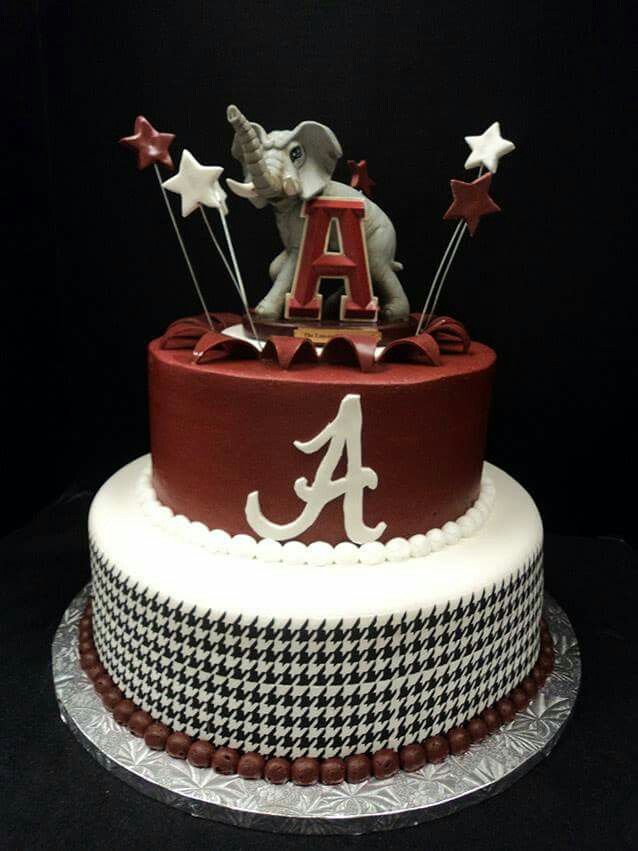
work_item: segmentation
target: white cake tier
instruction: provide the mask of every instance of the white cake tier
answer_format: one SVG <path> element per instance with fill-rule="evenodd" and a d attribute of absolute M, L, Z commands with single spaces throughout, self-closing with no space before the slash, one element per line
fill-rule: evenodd
<path fill-rule="evenodd" d="M 213 740 L 215 744 L 292 757 L 339 755 L 399 746 L 452 728 L 507 694 L 532 668 L 538 653 L 538 631 L 542 600 L 542 525 L 535 504 L 523 488 L 498 468 L 485 464 L 496 494 L 491 514 L 473 536 L 421 558 L 375 564 L 300 565 L 215 554 L 165 527 L 154 525 L 142 508 L 136 488 L 149 456 L 125 466 L 102 487 L 91 506 L 89 525 L 93 562 L 95 643 L 102 661 L 120 689 L 150 714 L 177 730 Z"/>
<path fill-rule="evenodd" d="M 473 536 L 421 558 L 367 565 L 297 565 L 215 554 L 186 540 L 181 528 L 152 524 L 136 495 L 136 486 L 150 463 L 147 455 L 122 468 L 101 487 L 92 505 L 89 524 L 92 541 L 116 564 L 123 575 L 151 590 L 203 612 L 296 622 L 364 618 L 428 608 L 480 592 L 508 578 L 542 547 L 542 526 L 540 516 L 529 494 L 505 472 L 487 463 L 484 471 L 495 485 L 496 497 L 492 511 L 481 528 Z"/>

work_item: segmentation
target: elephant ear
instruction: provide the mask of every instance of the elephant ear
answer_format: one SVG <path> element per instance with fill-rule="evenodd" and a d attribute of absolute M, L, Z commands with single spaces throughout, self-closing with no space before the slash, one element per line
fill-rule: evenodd
<path fill-rule="evenodd" d="M 331 178 L 338 160 L 342 155 L 342 150 L 340 144 L 332 130 L 322 124 L 311 121 L 304 121 L 292 131 L 291 137 L 297 140 L 304 149 L 306 156 L 305 161 L 299 170 L 303 199 L 308 200 L 314 196 L 321 193 Z"/>
<path fill-rule="evenodd" d="M 244 162 L 242 148 L 235 133 L 231 149 L 232 156 L 241 163 L 245 182 L 252 181 L 252 177 Z M 263 146 L 267 136 L 266 132 L 262 125 L 251 121 L 251 125 Z M 248 199 L 254 206 L 260 209 L 266 206 L 268 202 L 267 199 L 257 196 L 258 197 Z"/>

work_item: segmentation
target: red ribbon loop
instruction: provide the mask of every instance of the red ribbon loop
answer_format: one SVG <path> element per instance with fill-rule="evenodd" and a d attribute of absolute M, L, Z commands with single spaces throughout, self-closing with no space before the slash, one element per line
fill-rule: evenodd
<path fill-rule="evenodd" d="M 376 337 L 360 335 L 354 336 L 339 335 L 332 338 L 324 345 L 320 359 L 322 363 L 341 364 L 357 367 L 363 372 L 368 372 L 373 369 L 375 362 L 375 352 L 378 342 Z"/>
<path fill-rule="evenodd" d="M 412 362 L 434 366 L 440 365 L 440 351 L 436 340 L 428 333 L 421 333 L 420 335 L 395 340 L 387 345 L 379 359 L 380 362 Z"/>
<path fill-rule="evenodd" d="M 161 339 L 161 348 L 168 349 L 192 348 L 204 333 L 211 330 L 204 313 L 199 315 L 181 318 L 171 323 Z M 208 313 L 213 326 L 213 330 L 219 332 L 232 325 L 241 323 L 241 317 L 237 314 L 225 312 Z"/>
<path fill-rule="evenodd" d="M 193 350 L 192 363 L 200 364 L 228 358 L 237 359 L 255 359 L 259 356 L 257 348 L 246 340 L 231 337 L 215 331 L 207 331 L 197 342 Z"/>
<path fill-rule="evenodd" d="M 297 338 L 289 336 L 273 335 L 268 338 L 261 354 L 262 359 L 274 361 L 280 368 L 287 370 L 297 363 L 317 363 L 318 357 L 316 350 L 312 342 L 308 339 Z"/>

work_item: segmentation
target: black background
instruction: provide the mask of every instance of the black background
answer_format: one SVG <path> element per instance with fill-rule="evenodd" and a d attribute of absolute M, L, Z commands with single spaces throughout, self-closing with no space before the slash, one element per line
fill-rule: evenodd
<path fill-rule="evenodd" d="M 333 127 L 348 158 L 368 158 L 379 202 L 397 224 L 404 285 L 417 308 L 452 230 L 440 217 L 449 204 L 449 178 L 464 178 L 465 135 L 480 133 L 495 119 L 518 149 L 502 161 L 492 191 L 504 214 L 484 219 L 474 240 L 466 240 L 450 275 L 441 306 L 499 352 L 488 456 L 531 489 L 550 533 L 635 539 L 635 396 L 637 376 L 634 249 L 635 237 L 633 15 L 619 3 L 588 3 L 428 2 L 212 2 L 135 0 L 106 3 L 7 0 L 2 4 L 4 248 L 2 274 L 2 528 L 20 527 L 0 547 L 4 584 L 0 759 L 6 847 L 296 847 L 298 842 L 244 833 L 193 820 L 135 795 L 85 755 L 57 720 L 47 656 L 52 633 L 69 599 L 88 577 L 85 520 L 90 495 L 112 471 L 147 449 L 145 344 L 173 319 L 198 308 L 151 169 L 138 174 L 132 155 L 115 144 L 142 112 L 161 130 L 175 131 L 174 158 L 187 146 L 203 163 L 217 163 L 238 178 L 224 107 L 231 101 L 268 129 L 290 127 L 307 117 Z M 377 848 L 427 841 L 430 848 L 632 847 L 636 755 L 631 726 L 635 715 L 635 554 L 619 542 L 549 537 L 547 553 L 547 585 L 570 613 L 581 641 L 586 675 L 574 722 L 551 759 L 501 797 L 426 829 L 342 843 Z M 245 279 L 254 302 L 266 287 L 267 262 L 280 249 L 271 214 L 232 198 L 230 222 Z M 239 308 L 195 216 L 182 226 L 211 306 L 221 310 Z"/>
<path fill-rule="evenodd" d="M 16 180 L 5 204 L 8 251 L 4 283 L 4 448 L 17 470 L 5 473 L 4 523 L 14 527 L 53 498 L 95 488 L 119 466 L 147 450 L 145 344 L 176 318 L 199 310 L 151 168 L 139 174 L 133 155 L 116 144 L 142 112 L 161 130 L 175 131 L 174 160 L 186 146 L 203 162 L 221 164 L 229 176 L 239 177 L 224 109 L 230 101 L 268 129 L 290 127 L 308 117 L 332 126 L 345 149 L 336 177 L 348 180 L 345 158 L 367 158 L 379 202 L 397 224 L 403 283 L 417 309 L 454 225 L 441 219 L 449 203 L 449 178 L 465 178 L 466 135 L 480 133 L 495 119 L 519 147 L 502 161 L 491 190 L 504 212 L 483 221 L 475 238 L 464 242 L 448 280 L 440 308 L 465 321 L 473 336 L 495 347 L 500 359 L 487 455 L 530 489 L 551 532 L 634 537 L 634 508 L 622 485 L 634 481 L 634 401 L 637 373 L 634 269 L 623 264 L 633 258 L 635 136 L 630 131 L 634 110 L 630 19 L 617 3 L 601 4 L 595 17 L 590 4 L 479 2 L 465 3 L 293 2 L 14 2 L 5 35 L 8 58 L 9 119 L 5 131 L 5 187 Z M 272 214 L 233 197 L 229 219 L 243 274 L 254 303 L 266 289 L 268 261 L 280 250 Z M 216 310 L 240 307 L 197 216 L 181 223 L 210 305 Z"/>

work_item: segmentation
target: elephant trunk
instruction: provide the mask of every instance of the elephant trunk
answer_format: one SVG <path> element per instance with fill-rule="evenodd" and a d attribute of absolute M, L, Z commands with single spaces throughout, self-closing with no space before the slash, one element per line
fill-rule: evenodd
<path fill-rule="evenodd" d="M 283 191 L 281 177 L 269 169 L 265 161 L 263 146 L 257 134 L 252 126 L 236 106 L 230 105 L 227 109 L 227 119 L 235 131 L 242 153 L 243 161 L 251 176 L 255 190 L 258 194 L 268 198 L 280 196 Z"/>

